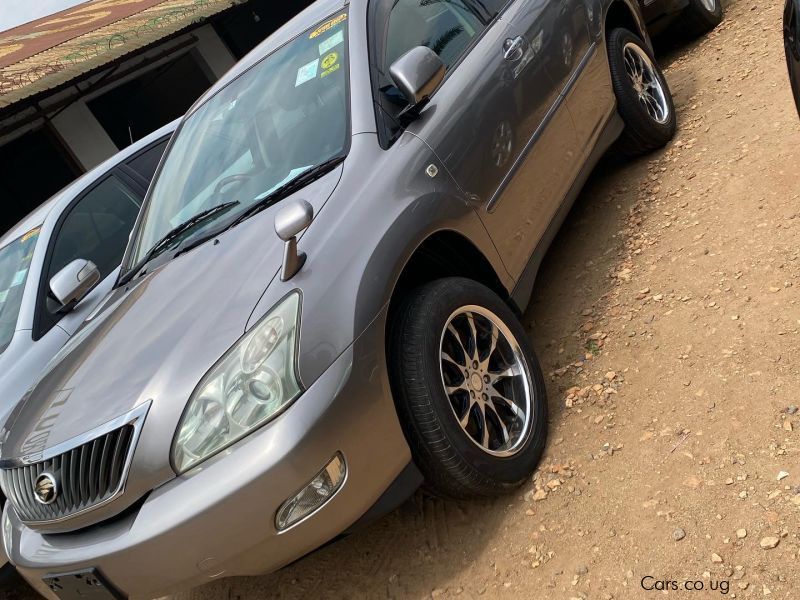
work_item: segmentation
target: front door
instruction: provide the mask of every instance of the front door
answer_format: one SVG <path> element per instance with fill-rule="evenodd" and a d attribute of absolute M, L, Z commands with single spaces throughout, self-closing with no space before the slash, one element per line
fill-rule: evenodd
<path fill-rule="evenodd" d="M 538 235 L 551 217 L 552 207 L 561 200 L 561 184 L 574 171 L 576 135 L 566 107 L 561 106 L 558 82 L 550 75 L 544 55 L 547 32 L 557 13 L 555 0 L 516 0 L 505 7 L 502 2 L 465 2 L 458 0 L 376 0 L 372 32 L 378 32 L 377 54 L 374 58 L 380 96 L 378 103 L 389 121 L 405 105 L 388 76 L 390 65 L 405 52 L 419 45 L 430 47 L 442 58 L 448 73 L 420 119 L 407 128 L 430 146 L 466 193 L 492 236 L 510 273 L 518 278 L 535 247 Z"/>

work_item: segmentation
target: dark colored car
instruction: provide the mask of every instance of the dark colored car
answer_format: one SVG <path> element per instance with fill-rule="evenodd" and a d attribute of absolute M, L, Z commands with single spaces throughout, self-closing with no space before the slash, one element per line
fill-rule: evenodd
<path fill-rule="evenodd" d="M 723 11 L 721 0 L 638 0 L 651 35 L 655 35 L 662 32 L 669 26 L 674 23 L 683 34 L 692 37 L 698 37 L 712 30 L 722 21 Z"/>
<path fill-rule="evenodd" d="M 783 24 L 784 34 L 784 45 L 789 76 L 795 104 L 800 116 L 800 26 L 798 22 L 798 15 L 800 15 L 800 0 L 787 0 L 785 7 Z"/>

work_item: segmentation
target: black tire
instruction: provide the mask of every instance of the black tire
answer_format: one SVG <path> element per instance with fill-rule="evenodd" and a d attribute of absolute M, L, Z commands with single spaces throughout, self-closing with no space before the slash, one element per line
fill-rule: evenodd
<path fill-rule="evenodd" d="M 689 4 L 683 11 L 678 20 L 677 24 L 684 35 L 693 38 L 699 37 L 709 32 L 715 28 L 721 23 L 723 16 L 723 11 L 721 0 L 714 0 L 714 9 L 710 10 L 704 6 L 702 0 L 689 0 Z"/>
<path fill-rule="evenodd" d="M 617 102 L 617 109 L 625 124 L 625 129 L 618 142 L 619 149 L 627 156 L 638 156 L 662 148 L 674 137 L 677 124 L 673 99 L 666 80 L 651 51 L 641 38 L 625 28 L 616 28 L 611 31 L 607 39 L 608 52 L 612 83 Z M 633 45 L 649 59 L 652 67 L 652 73 L 663 90 L 667 113 L 665 120 L 661 122 L 651 115 L 645 105 L 640 99 L 633 82 L 626 69 L 625 50 L 628 45 Z"/>
<path fill-rule="evenodd" d="M 13 565 L 8 563 L 0 568 L 0 592 L 9 592 L 25 584 Z"/>
<path fill-rule="evenodd" d="M 510 307 L 487 287 L 465 278 L 445 278 L 427 284 L 410 292 L 402 301 L 396 312 L 389 340 L 389 369 L 396 406 L 416 464 L 425 477 L 427 486 L 440 495 L 455 498 L 495 496 L 515 489 L 525 481 L 538 465 L 545 447 L 547 428 L 547 407 L 545 386 L 540 367 L 523 327 Z M 444 387 L 440 354 L 443 332 L 455 310 L 471 305 L 489 311 L 505 326 L 515 340 L 527 374 L 531 413 L 527 426 L 518 426 L 518 442 L 509 451 L 510 456 L 496 456 L 480 447 L 460 425 Z M 501 342 L 493 351 L 484 352 L 486 365 L 500 365 L 508 354 Z M 484 345 L 488 339 L 485 328 L 471 339 L 481 338 Z M 491 420 L 503 410 L 496 408 Z M 470 404 L 464 415 L 475 408 Z M 516 378 L 513 385 L 523 380 Z M 462 385 L 467 387 L 466 376 Z"/>

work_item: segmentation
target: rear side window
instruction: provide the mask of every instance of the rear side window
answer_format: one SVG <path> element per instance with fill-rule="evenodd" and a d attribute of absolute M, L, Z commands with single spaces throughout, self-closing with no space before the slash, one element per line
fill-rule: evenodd
<path fill-rule="evenodd" d="M 464 0 L 441 0 L 433 2 L 429 0 L 399 0 L 390 11 L 383 72 L 387 73 L 391 64 L 412 48 L 419 46 L 427 46 L 438 54 L 448 69 L 452 67 L 471 44 L 473 39 L 483 31 L 490 16 L 482 14 L 469 3 Z"/>
<path fill-rule="evenodd" d="M 487 12 L 493 17 L 497 16 L 510 2 L 510 0 L 475 0 L 476 8 L 481 8 Z"/>
<path fill-rule="evenodd" d="M 146 150 L 128 162 L 129 166 L 140 175 L 149 183 L 152 179 L 162 156 L 165 150 L 169 140 L 167 139 Z"/>

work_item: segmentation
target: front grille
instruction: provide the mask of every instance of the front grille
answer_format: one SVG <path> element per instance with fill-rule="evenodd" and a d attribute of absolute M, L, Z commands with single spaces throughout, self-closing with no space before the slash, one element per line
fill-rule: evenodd
<path fill-rule="evenodd" d="M 124 482 L 123 478 L 135 431 L 133 425 L 127 425 L 49 459 L 33 464 L 3 470 L 0 476 L 3 488 L 7 493 L 19 516 L 24 522 L 41 522 L 56 521 L 84 511 L 110 499 L 119 492 Z M 42 504 L 35 496 L 35 482 L 44 473 L 51 474 L 57 483 L 56 500 L 51 504 Z"/>
<path fill-rule="evenodd" d="M 20 518 L 23 522 L 42 524 L 59 522 L 110 502 L 124 491 L 127 476 L 142 427 L 151 403 L 147 402 L 128 413 L 78 437 L 43 452 L 35 457 L 29 456 L 23 459 L 3 458 L 0 462 L 0 485 Z M 50 497 L 51 503 L 46 505 L 37 499 L 36 484 L 38 479 L 47 480 L 42 474 L 49 474 L 55 482 L 55 498 Z"/>

